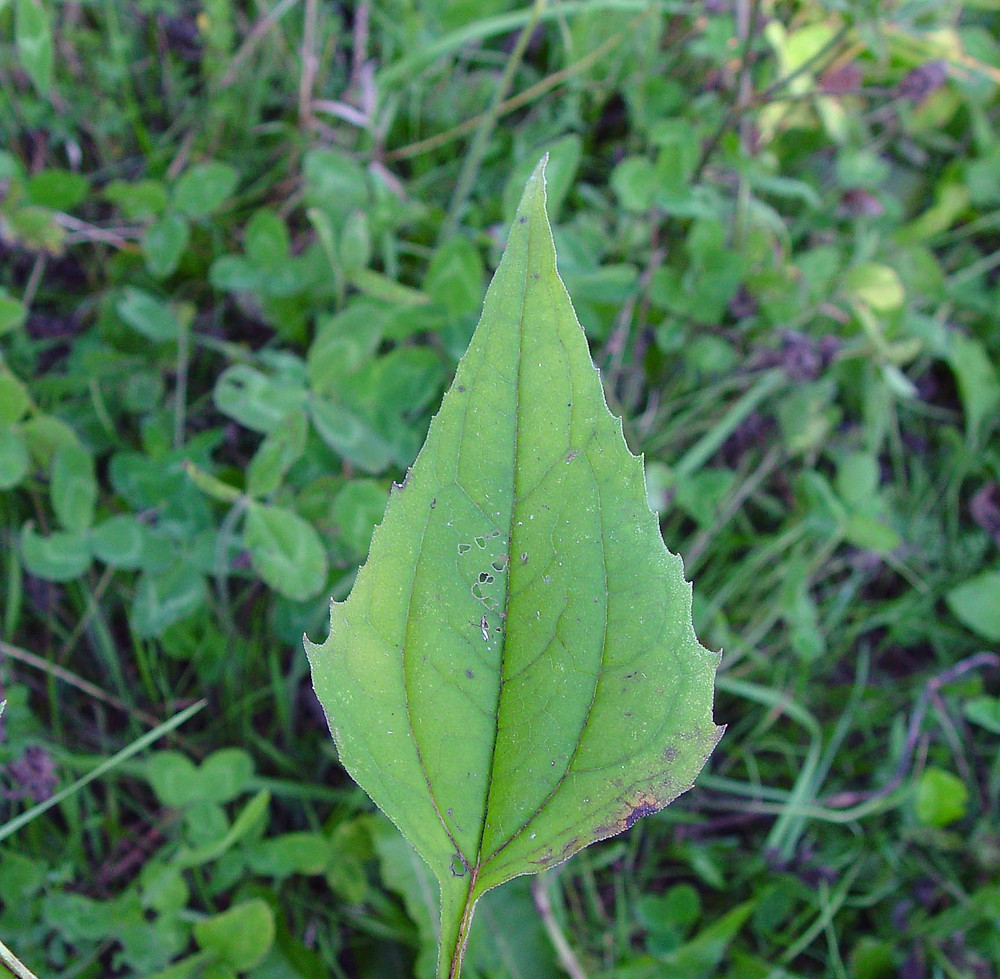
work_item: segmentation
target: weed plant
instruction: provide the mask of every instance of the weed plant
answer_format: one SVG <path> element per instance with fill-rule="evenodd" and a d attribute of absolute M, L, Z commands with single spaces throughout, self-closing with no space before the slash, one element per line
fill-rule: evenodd
<path fill-rule="evenodd" d="M 0 5 L 0 639 L 2 801 L 0 809 L 0 941 L 40 977 L 422 977 L 434 974 L 436 897 L 426 868 L 342 771 L 312 692 L 300 636 L 325 637 L 328 601 L 347 595 L 393 481 L 401 481 L 469 339 L 527 174 L 548 151 L 549 209 L 564 278 L 632 450 L 644 453 L 650 502 L 695 586 L 695 630 L 708 647 L 724 650 L 715 718 L 729 730 L 692 793 L 531 884 L 521 879 L 483 899 L 465 963 L 468 977 L 982 977 L 1000 973 L 1000 379 L 1000 99 L 1000 16 L 995 3 L 607 0 L 517 5 L 500 0 L 69 3 L 19 0 Z"/>

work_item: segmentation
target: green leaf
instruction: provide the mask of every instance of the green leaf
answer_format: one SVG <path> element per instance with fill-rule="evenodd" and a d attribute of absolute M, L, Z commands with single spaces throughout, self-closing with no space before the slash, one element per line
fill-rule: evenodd
<path fill-rule="evenodd" d="M 57 449 L 53 458 L 50 491 L 54 511 L 63 528 L 70 531 L 85 531 L 93 522 L 97 493 L 94 458 L 85 448 L 78 444 L 66 444 Z"/>
<path fill-rule="evenodd" d="M 204 605 L 207 597 L 207 586 L 203 576 L 190 568 L 184 561 L 178 561 L 163 573 L 144 573 L 140 578 L 131 609 L 130 620 L 133 628 L 139 637 L 148 638 L 159 636 L 170 625 L 194 613 Z"/>
<path fill-rule="evenodd" d="M 90 543 L 94 557 L 106 564 L 116 568 L 137 569 L 143 566 L 149 532 L 145 524 L 133 515 L 121 514 L 109 518 L 92 529 L 90 533 Z"/>
<path fill-rule="evenodd" d="M 993 642 L 1000 642 L 1000 571 L 987 571 L 970 578 L 947 593 L 946 601 L 953 614 L 968 628 L 984 638 Z"/>
<path fill-rule="evenodd" d="M 27 572 L 48 581 L 65 582 L 81 576 L 91 564 L 91 555 L 86 536 L 70 532 L 55 532 L 43 537 L 27 524 L 21 533 L 21 550 Z"/>
<path fill-rule="evenodd" d="M 26 318 L 26 310 L 22 302 L 9 294 L 6 289 L 0 287 L 0 336 L 20 327 Z"/>
<path fill-rule="evenodd" d="M 31 403 L 31 398 L 27 386 L 16 376 L 5 369 L 5 365 L 0 364 L 0 423 L 14 423 L 19 421 L 28 409 Z"/>
<path fill-rule="evenodd" d="M 968 720 L 996 734 L 1000 734 L 1000 698 L 984 695 L 972 699 L 964 705 L 963 712 Z"/>
<path fill-rule="evenodd" d="M 160 301 L 144 290 L 132 287 L 126 287 L 115 305 L 116 311 L 130 326 L 148 339 L 158 343 L 177 339 L 180 329 L 176 315 L 170 306 Z"/>
<path fill-rule="evenodd" d="M 275 923 L 273 911 L 262 898 L 253 898 L 216 915 L 203 919 L 194 925 L 194 936 L 199 946 L 204 950 L 211 951 L 221 960 L 240 973 L 249 970 L 260 964 L 270 950 L 275 938 Z"/>
<path fill-rule="evenodd" d="M 852 297 L 866 303 L 874 309 L 882 311 L 887 311 L 899 308 L 902 304 L 905 297 L 903 286 L 895 270 L 887 266 L 875 263 L 863 263 L 849 269 L 845 276 L 845 288 Z"/>
<path fill-rule="evenodd" d="M 142 220 L 156 216 L 164 210 L 168 202 L 168 192 L 161 182 L 150 179 L 144 179 L 133 182 L 114 180 L 102 188 L 102 196 L 120 208 L 124 216 L 131 220 Z"/>
<path fill-rule="evenodd" d="M 373 480 L 363 479 L 353 479 L 344 486 L 334 499 L 332 513 L 341 537 L 346 545 L 355 553 L 362 557 L 366 556 L 373 528 L 382 516 L 385 508 L 385 494 L 383 485 Z"/>
<path fill-rule="evenodd" d="M 27 473 L 30 466 L 30 459 L 27 448 L 22 437 L 19 432 L 7 425 L 1 425 L 0 430 L 0 490 L 8 490 L 20 483 Z"/>
<path fill-rule="evenodd" d="M 237 172 L 231 165 L 212 161 L 193 166 L 179 178 L 173 192 L 173 202 L 175 207 L 189 218 L 197 218 L 205 216 L 218 208 L 231 196 L 237 185 L 239 177 Z"/>
<path fill-rule="evenodd" d="M 450 315 L 457 317 L 465 314 L 478 312 L 481 305 L 483 271 L 481 258 L 476 248 L 467 239 L 455 237 L 443 244 L 432 256 L 428 269 L 425 290 L 432 299 L 447 309 Z"/>
<path fill-rule="evenodd" d="M 32 176 L 28 181 L 26 187 L 27 194 L 32 203 L 56 210 L 68 211 L 75 207 L 85 198 L 89 188 L 89 182 L 83 175 L 59 168 L 47 168 Z"/>
<path fill-rule="evenodd" d="M 269 376 L 247 365 L 237 364 L 226 369 L 218 378 L 213 394 L 216 407 L 225 414 L 252 430 L 266 434 L 272 432 L 285 421 L 289 413 L 301 407 L 306 399 L 306 390 L 290 382 L 282 383 L 283 378 Z"/>
<path fill-rule="evenodd" d="M 949 336 L 948 360 L 957 381 L 966 418 L 966 431 L 972 439 L 996 423 L 997 414 L 1000 409 L 1000 379 L 984 344 L 976 339 L 955 333 Z"/>
<path fill-rule="evenodd" d="M 164 278 L 172 274 L 176 269 L 190 238 L 190 228 L 187 222 L 182 216 L 175 214 L 168 214 L 148 227 L 143 237 L 141 245 L 148 270 L 156 278 Z"/>
<path fill-rule="evenodd" d="M 52 79 L 53 63 L 53 41 L 50 17 L 41 0 L 16 0 L 15 42 L 21 64 L 38 92 L 44 97 L 48 97 Z"/>
<path fill-rule="evenodd" d="M 289 468 L 299 459 L 305 448 L 308 425 L 305 413 L 299 409 L 289 413 L 284 422 L 272 431 L 259 446 L 250 462 L 247 474 L 247 493 L 254 497 L 269 495 L 278 488 Z"/>
<path fill-rule="evenodd" d="M 247 514 L 245 540 L 254 568 L 268 585 L 280 594 L 293 600 L 300 601 L 313 597 L 321 591 L 326 583 L 328 567 L 326 554 L 314 528 L 301 517 L 287 509 L 250 502 Z"/>
<path fill-rule="evenodd" d="M 282 218 L 275 212 L 266 208 L 259 208 L 253 215 L 247 225 L 244 236 L 244 246 L 247 256 L 251 263 L 261 268 L 272 268 L 280 264 L 288 257 L 290 250 L 290 240 L 287 226 Z"/>
<path fill-rule="evenodd" d="M 305 156 L 303 164 L 304 188 L 307 202 L 330 210 L 335 214 L 344 215 L 367 204 L 369 195 L 366 177 L 363 169 L 353 158 L 339 150 L 322 148 L 309 151 Z"/>
<path fill-rule="evenodd" d="M 248 863 L 255 873 L 270 877 L 283 878 L 292 874 L 318 875 L 324 873 L 330 863 L 333 852 L 329 838 L 319 833 L 302 831 L 287 833 L 264 840 L 247 854 Z"/>
<path fill-rule="evenodd" d="M 374 430 L 369 423 L 356 412 L 342 404 L 335 404 L 319 398 L 313 398 L 310 403 L 310 414 L 317 432 L 326 444 L 345 460 L 369 473 L 382 473 L 396 460 L 393 447 Z"/>
<path fill-rule="evenodd" d="M 146 762 L 146 775 L 158 798 L 164 806 L 181 809 L 198 803 L 210 802 L 219 804 L 229 802 L 248 790 L 254 774 L 253 760 L 247 752 L 238 748 L 224 748 L 215 751 L 197 767 L 185 756 L 175 751 L 162 751 L 152 754 Z"/>
<path fill-rule="evenodd" d="M 928 767 L 920 776 L 916 788 L 915 806 L 917 818 L 921 824 L 937 827 L 946 826 L 962 818 L 966 814 L 969 795 L 968 788 L 960 778 L 950 772 L 934 767 Z"/>
<path fill-rule="evenodd" d="M 620 422 L 609 413 L 586 341 L 556 270 L 540 164 L 528 182 L 503 259 L 488 292 L 481 322 L 404 486 L 393 493 L 348 601 L 332 604 L 330 637 L 321 645 L 306 642 L 315 686 L 345 767 L 408 838 L 439 880 L 442 907 L 439 976 L 457 975 L 474 907 L 485 891 L 515 876 L 551 868 L 588 844 L 629 829 L 639 817 L 660 809 L 689 788 L 721 735 L 711 716 L 716 656 L 699 645 L 691 624 L 691 592 L 678 558 L 667 551 L 647 501 L 641 462 L 626 447 Z"/>

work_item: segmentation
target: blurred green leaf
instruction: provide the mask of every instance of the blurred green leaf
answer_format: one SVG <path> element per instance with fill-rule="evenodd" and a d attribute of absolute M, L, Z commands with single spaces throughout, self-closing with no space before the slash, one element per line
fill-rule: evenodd
<path fill-rule="evenodd" d="M 1000 698 L 983 695 L 970 700 L 964 705 L 963 712 L 968 720 L 996 734 L 1000 734 Z"/>
<path fill-rule="evenodd" d="M 995 425 L 1000 407 L 1000 379 L 983 343 L 977 339 L 953 332 L 949 337 L 948 348 L 948 361 L 956 377 L 966 417 L 966 431 L 971 438 L 976 438 Z"/>
<path fill-rule="evenodd" d="M 49 96 L 51 88 L 54 56 L 51 20 L 43 0 L 15 0 L 15 25 L 14 38 L 20 62 L 39 94 L 45 99 Z"/>
<path fill-rule="evenodd" d="M 47 168 L 31 176 L 26 186 L 27 195 L 33 203 L 55 210 L 64 211 L 70 210 L 84 200 L 89 190 L 89 181 L 80 174 L 57 168 Z"/>
<path fill-rule="evenodd" d="M 190 228 L 186 220 L 178 214 L 169 214 L 150 225 L 144 233 L 141 244 L 148 270 L 156 278 L 164 278 L 170 275 L 177 269 L 180 259 L 188 244 L 190 235 Z"/>
<path fill-rule="evenodd" d="M 325 443 L 346 461 L 369 473 L 375 474 L 383 472 L 396 460 L 396 454 L 392 446 L 356 411 L 342 404 L 336 404 L 325 399 L 313 398 L 309 404 L 311 418 L 318 433 Z"/>
<path fill-rule="evenodd" d="M 182 809 L 197 803 L 209 802 L 221 804 L 235 799 L 250 789 L 255 766 L 250 755 L 242 748 L 222 748 L 213 752 L 198 766 L 177 751 L 159 751 L 151 754 L 145 762 L 145 774 L 161 803 L 168 808 Z"/>
<path fill-rule="evenodd" d="M 301 601 L 318 595 L 326 584 L 328 569 L 326 553 L 314 528 L 294 512 L 287 509 L 251 502 L 247 511 L 245 540 L 254 568 L 268 585 L 280 594 L 296 601 Z"/>
<path fill-rule="evenodd" d="M 361 166 L 350 156 L 339 150 L 321 148 L 311 150 L 304 156 L 303 167 L 306 199 L 308 203 L 342 216 L 358 209 L 364 209 L 369 197 L 367 181 Z"/>
<path fill-rule="evenodd" d="M 372 258 L 372 243 L 367 217 L 364 211 L 356 210 L 348 214 L 341 229 L 339 253 L 340 267 L 349 275 L 357 270 L 366 268 Z"/>
<path fill-rule="evenodd" d="M 287 257 L 290 251 L 290 239 L 287 225 L 280 215 L 268 208 L 260 208 L 255 210 L 244 232 L 244 246 L 247 258 L 255 265 L 261 268 L 270 268 Z"/>
<path fill-rule="evenodd" d="M 295 874 L 317 875 L 325 872 L 333 856 L 329 839 L 320 833 L 312 832 L 291 832 L 263 840 L 247 853 L 248 864 L 256 873 L 280 879 Z"/>
<path fill-rule="evenodd" d="M 483 285 L 483 263 L 478 251 L 466 238 L 453 238 L 441 245 L 432 256 L 423 288 L 433 301 L 446 308 L 451 316 L 459 316 L 469 313 L 478 313 L 482 305 Z"/>
<path fill-rule="evenodd" d="M 206 582 L 202 574 L 193 571 L 183 559 L 174 563 L 164 571 L 144 571 L 140 576 L 130 611 L 130 622 L 137 635 L 142 638 L 158 637 L 170 625 L 193 614 L 205 605 L 208 592 Z"/>
<path fill-rule="evenodd" d="M 29 573 L 48 581 L 65 582 L 79 577 L 86 572 L 91 562 L 91 554 L 86 536 L 80 533 L 68 532 L 53 532 L 45 536 L 38 535 L 31 525 L 26 525 L 21 532 L 21 551 L 25 566 Z"/>
<path fill-rule="evenodd" d="M 0 423 L 12 424 L 18 422 L 26 412 L 31 402 L 31 398 L 27 386 L 16 376 L 5 369 L 5 365 L 0 362 Z"/>
<path fill-rule="evenodd" d="M 895 270 L 885 265 L 870 262 L 851 267 L 845 275 L 844 286 L 851 296 L 867 304 L 873 309 L 884 312 L 899 308 L 903 303 L 905 296 L 902 284 Z"/>
<path fill-rule="evenodd" d="M 379 522 L 385 510 L 386 500 L 385 488 L 381 483 L 366 479 L 354 479 L 345 485 L 337 495 L 333 503 L 333 515 L 340 532 L 340 536 L 354 554 L 363 559 L 367 556 L 368 548 L 374 526 Z"/>
<path fill-rule="evenodd" d="M 927 826 L 944 827 L 964 817 L 970 793 L 962 780 L 950 772 L 934 767 L 929 767 L 922 772 L 916 786 L 915 805 L 917 820 Z"/>
<path fill-rule="evenodd" d="M 6 289 L 0 287 L 0 336 L 23 325 L 26 313 L 23 303 L 9 294 Z"/>
<path fill-rule="evenodd" d="M 247 472 L 247 494 L 253 497 L 267 496 L 277 490 L 289 468 L 299 459 L 305 448 L 308 424 L 304 410 L 296 410 L 289 413 L 285 420 L 268 434 L 251 459 Z"/>
<path fill-rule="evenodd" d="M 30 458 L 23 438 L 19 432 L 8 425 L 0 424 L 0 490 L 8 490 L 19 484 L 29 471 L 30 465 Z"/>
<path fill-rule="evenodd" d="M 95 463 L 92 454 L 78 443 L 60 446 L 53 457 L 50 490 L 53 508 L 60 523 L 65 530 L 77 532 L 86 530 L 93 522 L 98 490 L 95 472 Z"/>
<path fill-rule="evenodd" d="M 178 339 L 180 325 L 174 312 L 169 306 L 143 290 L 131 286 L 125 288 L 115 307 L 119 315 L 138 332 L 154 342 L 164 342 Z"/>
<path fill-rule="evenodd" d="M 127 569 L 137 569 L 142 567 L 146 550 L 147 528 L 138 518 L 130 514 L 121 514 L 108 518 L 91 529 L 89 537 L 92 551 L 95 558 L 110 566 Z"/>
<path fill-rule="evenodd" d="M 213 394 L 215 403 L 220 411 L 252 430 L 265 434 L 272 432 L 294 411 L 301 409 L 306 399 L 306 390 L 288 378 L 267 375 L 247 365 L 237 364 L 224 370 L 216 382 Z"/>
<path fill-rule="evenodd" d="M 174 205 L 179 212 L 192 219 L 204 217 L 221 207 L 234 191 L 238 183 L 239 176 L 235 168 L 227 164 L 215 161 L 211 161 L 194 165 L 183 173 L 174 186 L 172 197 Z"/>
<path fill-rule="evenodd" d="M 165 186 L 159 181 L 148 179 L 135 181 L 113 180 L 101 189 L 103 197 L 120 208 L 124 217 L 131 220 L 145 220 L 156 217 L 166 208 L 170 197 Z"/>
<path fill-rule="evenodd" d="M 946 596 L 947 603 L 952 612 L 965 626 L 984 638 L 993 642 L 1000 642 L 1000 571 L 985 571 L 968 579 L 948 592 Z"/>
<path fill-rule="evenodd" d="M 627 210 L 641 213 L 651 208 L 657 184 L 657 176 L 653 163 L 645 157 L 632 156 L 624 159 L 617 164 L 612 174 L 610 183 L 621 205 Z"/>
<path fill-rule="evenodd" d="M 260 898 L 254 898 L 234 906 L 223 912 L 198 921 L 194 927 L 194 936 L 199 946 L 206 951 L 210 951 L 225 963 L 241 973 L 257 967 L 269 952 L 274 941 L 276 929 L 274 916 L 268 904 Z"/>

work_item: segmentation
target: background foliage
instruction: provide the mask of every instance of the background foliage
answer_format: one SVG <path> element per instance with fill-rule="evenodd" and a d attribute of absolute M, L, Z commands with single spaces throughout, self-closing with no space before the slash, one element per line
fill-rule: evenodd
<path fill-rule="evenodd" d="M 633 449 L 645 453 L 650 499 L 695 585 L 696 629 L 708 646 L 725 649 L 716 718 L 730 729 L 693 793 L 531 885 L 519 880 L 484 901 L 466 966 L 471 976 L 694 976 L 981 977 L 1000 971 L 1000 659 L 1000 326 L 1000 102 L 1000 10 L 995 2 L 565 0 L 529 8 L 505 2 L 61 2 L 0 2 L 0 678 L 3 686 L 0 938 L 41 976 L 423 976 L 433 969 L 435 899 L 426 869 L 342 773 L 308 685 L 300 635 L 324 636 L 327 598 L 347 594 L 393 480 L 402 478 L 473 327 L 524 177 L 549 150 L 550 204 L 562 271 Z M 209 705 L 147 751 L 140 737 L 203 696 Z M 111 772 L 72 788 L 113 757 Z"/>

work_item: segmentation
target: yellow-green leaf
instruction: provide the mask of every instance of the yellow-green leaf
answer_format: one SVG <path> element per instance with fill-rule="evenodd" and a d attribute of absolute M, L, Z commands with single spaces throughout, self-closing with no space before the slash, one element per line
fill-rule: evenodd
<path fill-rule="evenodd" d="M 483 892 L 513 877 L 552 867 L 591 843 L 630 828 L 639 817 L 660 809 L 690 787 L 721 734 L 711 718 L 717 656 L 699 645 L 691 625 L 691 592 L 678 558 L 667 551 L 647 499 L 641 461 L 627 450 L 620 421 L 610 414 L 585 338 L 559 276 L 544 201 L 543 163 L 527 183 L 502 262 L 487 293 L 482 319 L 404 486 L 394 491 L 348 601 L 332 605 L 330 637 L 321 645 L 306 642 L 315 685 L 346 768 L 405 835 L 440 881 L 442 909 L 439 976 L 457 976 L 473 910 Z"/>

